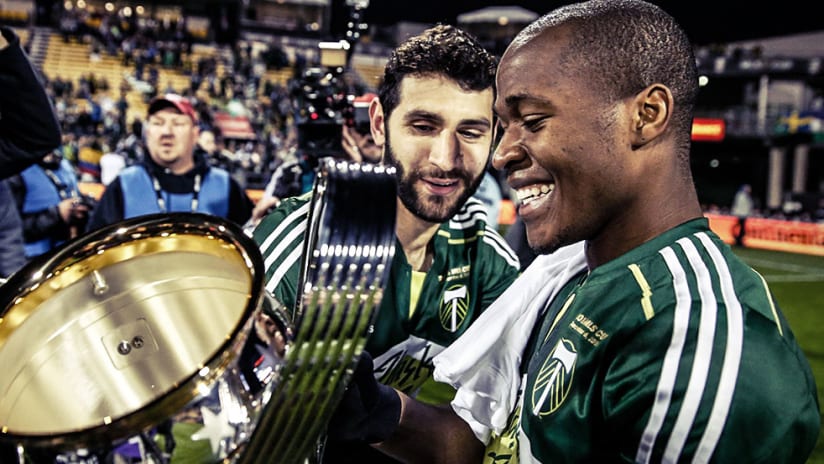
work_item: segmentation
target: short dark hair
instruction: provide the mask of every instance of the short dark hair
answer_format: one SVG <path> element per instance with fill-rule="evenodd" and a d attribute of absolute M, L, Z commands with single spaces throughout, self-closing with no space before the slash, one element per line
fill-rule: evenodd
<path fill-rule="evenodd" d="M 426 30 L 420 34 L 409 38 L 399 45 L 392 53 L 386 64 L 383 77 L 378 88 L 378 94 L 384 113 L 387 118 L 400 102 L 400 86 L 403 78 L 409 75 L 415 76 L 436 75 L 444 76 L 454 81 L 464 90 L 479 91 L 494 87 L 497 61 L 473 36 L 455 26 L 439 24 Z"/>
<path fill-rule="evenodd" d="M 693 110 L 698 89 L 698 78 L 693 49 L 686 33 L 673 17 L 657 6 L 640 0 L 593 0 L 563 6 L 545 15 L 523 30 L 513 41 L 514 45 L 526 43 L 548 29 L 560 26 L 572 27 L 574 37 L 564 54 L 564 65 L 560 71 L 574 72 L 593 89 L 599 89 L 609 101 L 631 96 L 654 83 L 664 84 L 671 90 L 675 103 L 673 122 L 681 139 L 679 144 L 688 146 Z"/>

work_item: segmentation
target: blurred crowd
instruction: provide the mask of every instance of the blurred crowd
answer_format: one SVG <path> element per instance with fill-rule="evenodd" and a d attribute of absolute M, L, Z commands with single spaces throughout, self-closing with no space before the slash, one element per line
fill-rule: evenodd
<path fill-rule="evenodd" d="M 117 58 L 124 71 L 120 82 L 110 82 L 106 76 L 95 73 L 92 66 L 88 73 L 73 79 L 56 73 L 42 76 L 46 91 L 53 103 L 62 131 L 62 143 L 55 152 L 73 168 L 79 182 L 109 184 L 122 169 L 142 162 L 147 158 L 144 133 L 145 111 L 131 107 L 137 103 L 145 105 L 158 95 L 179 94 L 188 100 L 196 111 L 200 134 L 195 150 L 212 166 L 226 170 L 241 188 L 265 190 L 264 198 L 253 218 L 265 212 L 287 183 L 283 176 L 293 175 L 292 183 L 301 181 L 302 171 L 308 169 L 299 146 L 297 120 L 301 102 L 296 97 L 305 70 L 315 65 L 297 52 L 291 59 L 275 45 L 261 51 L 245 41 L 223 50 L 216 46 L 211 54 L 193 53 L 194 38 L 189 33 L 185 21 L 141 19 L 76 10 L 67 12 L 59 22 L 62 41 L 87 44 L 90 62 L 99 61 L 103 53 Z M 495 218 L 501 200 L 513 198 L 492 169 L 483 191 L 479 192 Z M 248 135 L 224 134 L 216 119 L 218 114 L 247 120 L 251 129 Z M 354 71 L 342 74 L 343 90 L 354 98 L 373 92 Z M 824 204 L 812 215 L 794 214 L 790 203 L 769 217 L 824 222 Z M 172 82 L 161 82 L 161 69 L 187 76 L 186 85 L 177 88 Z M 290 69 L 292 77 L 284 84 L 266 78 L 267 69 Z M 707 212 L 724 213 L 725 207 L 705 205 Z M 757 204 L 750 216 L 760 216 Z M 512 234 L 522 236 L 516 223 Z"/>
<path fill-rule="evenodd" d="M 131 102 L 147 103 L 158 94 L 176 93 L 188 98 L 198 113 L 203 142 L 198 145 L 208 157 L 211 164 L 226 168 L 244 188 L 262 188 L 279 164 L 295 156 L 294 102 L 290 92 L 307 63 L 300 55 L 291 64 L 283 52 L 275 47 L 262 52 L 253 50 L 251 43 L 240 43 L 228 50 L 216 48 L 212 55 L 192 54 L 193 40 L 182 21 L 152 21 L 141 23 L 119 16 L 75 10 L 65 15 L 59 24 L 63 40 L 88 44 L 90 61 L 94 62 L 103 53 L 118 57 L 125 71 L 120 82 L 112 82 L 92 70 L 76 79 L 55 75 L 43 75 L 47 92 L 52 99 L 63 131 L 63 142 L 60 149 L 64 157 L 76 167 L 81 181 L 106 183 L 112 176 L 107 167 L 134 164 L 143 158 L 145 149 L 142 140 L 143 113 L 130 111 Z M 214 118 L 219 113 L 249 121 L 253 135 L 223 134 Z M 284 85 L 264 78 L 267 69 L 280 69 L 288 66 L 295 77 Z M 189 77 L 188 86 L 178 89 L 170 82 L 160 82 L 161 68 Z M 353 93 L 363 94 L 367 90 L 354 73 L 343 76 Z M 123 158 L 110 162 L 106 159 Z"/>
<path fill-rule="evenodd" d="M 53 104 L 56 145 L 46 150 L 48 155 L 22 171 L 5 172 L 2 184 L 7 210 L 18 209 L 19 219 L 7 221 L 4 213 L 1 227 L 21 230 L 2 235 L 16 238 L 14 243 L 0 243 L 0 254 L 8 265 L 0 269 L 0 279 L 30 260 L 71 239 L 119 218 L 132 217 L 136 208 L 165 209 L 160 197 L 166 198 L 168 208 L 176 210 L 177 196 L 193 195 L 191 211 L 224 211 L 221 215 L 243 226 L 250 217 L 253 205 L 247 191 L 275 185 L 272 179 L 281 180 L 280 193 L 286 186 L 282 173 L 294 173 L 294 166 L 305 166 L 306 151 L 299 149 L 297 116 L 301 110 L 297 94 L 306 68 L 316 66 L 300 57 L 289 66 L 291 78 L 275 82 L 264 77 L 268 69 L 285 65 L 280 53 L 254 51 L 251 44 L 242 43 L 230 48 L 210 47 L 214 52 L 193 54 L 183 23 L 139 24 L 101 15 L 92 18 L 85 13 L 67 16 L 61 23 L 62 40 L 87 46 L 90 65 L 108 53 L 122 68 L 120 81 L 111 83 L 112 73 L 97 72 L 92 65 L 86 71 L 46 72 L 31 61 L 31 70 L 38 78 L 17 79 L 15 68 L 2 71 L 16 82 L 43 83 L 40 92 Z M 185 140 L 176 123 L 170 127 L 168 114 L 153 123 L 151 104 L 168 95 L 179 95 L 195 128 L 185 134 L 196 134 L 193 146 L 178 152 L 196 177 L 170 172 L 163 155 L 156 153 L 163 139 Z M 119 175 L 143 171 L 161 184 L 138 195 L 142 200 L 157 192 L 158 204 L 125 201 L 125 194 L 144 188 L 141 181 L 124 181 Z M 350 72 L 339 76 L 340 91 L 354 98 L 369 90 Z M 7 28 L 8 37 L 18 49 L 22 68 L 29 66 L 34 36 L 31 30 L 24 44 Z M 225 131 L 219 121 L 243 122 L 245 131 Z M 223 171 L 230 181 L 212 185 L 208 171 L 223 179 Z M 27 99 L 6 85 L 10 98 Z M 161 82 L 160 75 L 188 77 Z M 198 202 L 202 174 L 203 198 Z M 222 207 L 209 201 L 215 195 Z M 231 186 L 227 194 L 223 186 Z"/>

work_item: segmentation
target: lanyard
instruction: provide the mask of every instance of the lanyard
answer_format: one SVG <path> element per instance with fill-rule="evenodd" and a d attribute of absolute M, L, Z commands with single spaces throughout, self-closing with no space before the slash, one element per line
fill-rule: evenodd
<path fill-rule="evenodd" d="M 157 204 L 162 214 L 167 212 L 166 202 L 158 179 L 153 175 L 151 174 L 154 191 L 155 189 Z M 201 174 L 195 174 L 190 211 L 193 212 L 197 211 L 199 194 L 201 187 Z"/>
<path fill-rule="evenodd" d="M 61 180 L 52 170 L 47 168 L 43 168 L 43 171 L 55 186 L 57 188 L 59 196 L 61 200 L 77 196 L 75 192 L 71 191 L 66 184 L 61 181 Z"/>

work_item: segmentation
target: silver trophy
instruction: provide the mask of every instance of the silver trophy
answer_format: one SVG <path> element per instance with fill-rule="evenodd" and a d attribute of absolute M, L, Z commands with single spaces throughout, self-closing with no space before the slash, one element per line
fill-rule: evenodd
<path fill-rule="evenodd" d="M 324 159 L 318 168 L 304 249 L 298 307 L 286 308 L 264 290 L 263 260 L 256 244 L 235 225 L 214 216 L 192 213 L 152 215 L 124 221 L 74 240 L 49 255 L 33 260 L 0 287 L 0 463 L 298 463 L 312 460 L 329 419 L 364 346 L 382 294 L 394 250 L 395 190 L 394 169 Z"/>

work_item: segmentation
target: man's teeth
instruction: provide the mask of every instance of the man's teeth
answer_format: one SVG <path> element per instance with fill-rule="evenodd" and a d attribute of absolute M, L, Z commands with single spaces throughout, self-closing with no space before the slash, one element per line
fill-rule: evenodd
<path fill-rule="evenodd" d="M 537 185 L 516 190 L 517 197 L 521 203 L 526 204 L 536 200 L 548 194 L 554 190 L 554 184 L 543 184 L 537 187 Z"/>
<path fill-rule="evenodd" d="M 443 187 L 448 186 L 450 186 L 458 182 L 454 179 L 442 178 L 431 178 L 429 179 L 425 179 L 430 183 L 439 186 Z"/>

